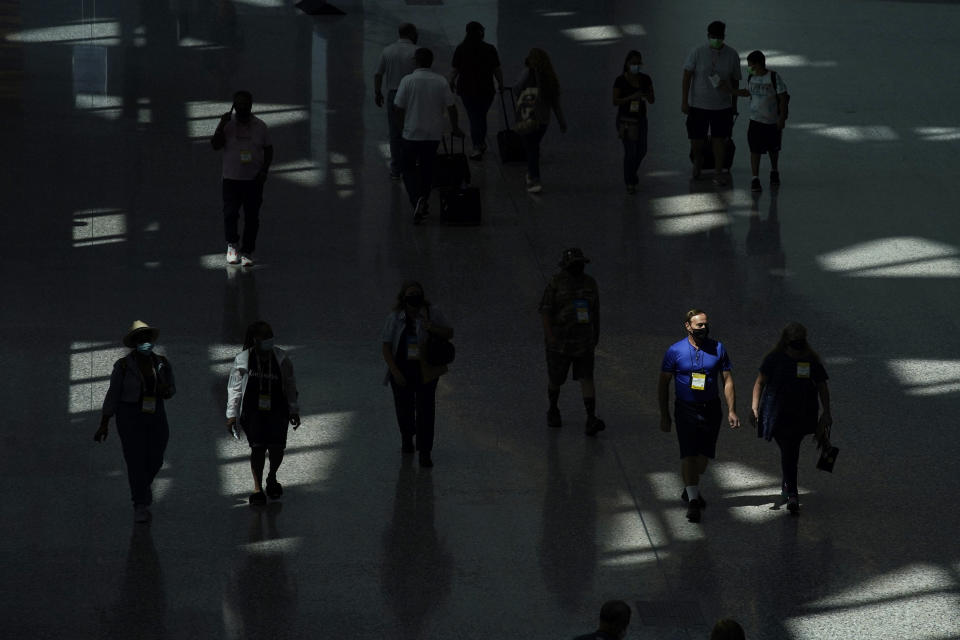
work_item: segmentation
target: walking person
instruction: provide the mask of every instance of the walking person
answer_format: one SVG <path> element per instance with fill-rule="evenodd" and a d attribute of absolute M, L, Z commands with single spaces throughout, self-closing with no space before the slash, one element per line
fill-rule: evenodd
<path fill-rule="evenodd" d="M 616 79 L 613 86 L 613 105 L 618 107 L 616 122 L 617 132 L 624 146 L 623 174 L 627 192 L 632 195 L 637 191 L 639 167 L 647 151 L 648 126 L 646 110 L 646 105 L 655 103 L 655 95 L 651 77 L 641 71 L 643 65 L 641 52 L 632 49 L 626 56 L 622 72 Z"/>
<path fill-rule="evenodd" d="M 100 425 L 94 435 L 94 441 L 104 442 L 108 435 L 110 418 L 116 416 L 117 430 L 120 438 L 134 509 L 134 522 L 145 523 L 151 519 L 149 508 L 152 503 L 152 482 L 162 466 L 169 433 L 165 404 L 176 392 L 173 371 L 166 357 L 154 352 L 158 330 L 137 319 L 123 338 L 123 345 L 131 349 L 129 353 L 115 362 L 111 373 L 109 387 L 103 401 Z"/>
<path fill-rule="evenodd" d="M 600 315 L 598 286 L 594 278 L 584 273 L 585 266 L 589 261 L 578 247 L 563 250 L 558 266 L 562 269 L 553 276 L 545 289 L 539 307 L 544 332 L 548 375 L 548 390 L 549 408 L 547 414 L 547 427 L 559 428 L 563 424 L 558 405 L 560 389 L 572 367 L 572 378 L 579 381 L 586 413 L 585 434 L 592 437 L 605 428 L 605 423 L 596 416 L 596 390 L 594 380 L 595 349 L 598 343 Z"/>
<path fill-rule="evenodd" d="M 487 115 L 496 92 L 503 90 L 503 79 L 501 65 L 497 50 L 494 46 L 484 41 L 485 31 L 481 23 L 473 21 L 467 24 L 465 38 L 455 49 L 452 62 L 451 87 L 461 99 L 469 119 L 472 146 L 471 159 L 480 160 L 487 149 L 486 139 L 487 133 Z"/>
<path fill-rule="evenodd" d="M 790 322 L 782 331 L 777 343 L 764 359 L 753 387 L 751 421 L 758 430 L 758 437 L 776 441 L 781 453 L 782 483 L 781 493 L 789 511 L 794 514 L 799 513 L 798 488 L 798 465 L 801 442 L 807 434 L 815 434 L 819 441 L 832 425 L 829 390 L 827 383 L 828 376 L 820 358 L 807 342 L 807 329 L 799 322 Z"/>
<path fill-rule="evenodd" d="M 223 115 L 210 141 L 214 150 L 223 150 L 222 163 L 222 183 L 224 226 L 227 245 L 226 259 L 228 264 L 248 267 L 254 264 L 253 256 L 259 225 L 259 214 L 262 203 L 263 189 L 273 157 L 274 151 L 267 126 L 263 121 L 252 114 L 253 97 L 249 91 L 241 90 L 235 93 L 231 110 Z M 239 213 L 242 206 L 244 213 L 244 220 L 242 240 L 238 232 Z"/>
<path fill-rule="evenodd" d="M 621 640 L 626 637 L 632 613 L 630 606 L 622 600 L 612 600 L 604 603 L 600 611 L 598 629 L 594 632 L 579 636 L 573 640 Z"/>
<path fill-rule="evenodd" d="M 414 280 L 403 283 L 381 332 L 382 356 L 388 368 L 383 385 L 389 384 L 393 393 L 396 415 L 401 437 L 401 451 L 406 454 L 418 451 L 420 467 L 433 467 L 432 452 L 434 438 L 436 407 L 436 391 L 439 377 L 447 372 L 447 365 L 433 365 L 428 360 L 431 344 L 438 340 L 452 340 L 454 332 L 441 312 L 426 299 L 422 285 Z"/>
<path fill-rule="evenodd" d="M 704 148 L 708 134 L 712 137 L 712 149 L 715 162 L 714 183 L 721 186 L 729 183 L 729 176 L 724 165 L 726 141 L 731 137 L 739 82 L 741 78 L 740 61 L 737 51 L 725 44 L 725 23 L 715 20 L 707 28 L 708 44 L 696 48 L 688 54 L 683 67 L 681 111 L 687 115 L 686 124 L 694 165 L 692 178 L 700 178 L 704 155 Z"/>
<path fill-rule="evenodd" d="M 551 111 L 556 118 L 561 131 L 566 133 L 567 125 L 560 103 L 560 88 L 558 79 L 548 55 L 544 50 L 532 47 L 525 61 L 525 67 L 515 86 L 518 92 L 518 114 L 516 129 L 523 137 L 528 165 L 526 177 L 527 192 L 540 194 L 543 190 L 540 173 L 540 145 L 550 122 Z"/>
<path fill-rule="evenodd" d="M 394 99 L 401 79 L 415 70 L 416 66 L 414 56 L 419 35 L 414 24 L 404 23 L 399 26 L 399 37 L 397 41 L 385 47 L 381 54 L 374 78 L 375 100 L 376 107 L 382 107 L 386 104 L 390 153 L 389 169 L 391 179 L 400 180 L 402 171 L 402 135 L 403 121 L 402 114 L 394 107 Z M 382 91 L 386 88 L 386 98 Z"/>
<path fill-rule="evenodd" d="M 671 419 L 669 411 L 669 383 L 673 378 L 675 389 L 675 419 L 681 459 L 681 474 L 685 487 L 680 498 L 688 504 L 687 517 L 690 522 L 699 522 L 706 503 L 699 491 L 699 480 L 707 467 L 709 459 L 714 458 L 722 417 L 719 393 L 721 388 L 727 405 L 729 426 L 733 429 L 739 428 L 740 422 L 736 412 L 735 392 L 730 360 L 722 343 L 709 337 L 709 326 L 707 314 L 698 308 L 687 312 L 684 325 L 686 337 L 670 346 L 663 358 L 658 386 L 658 396 L 661 418 L 661 430 L 668 433 L 671 429 Z"/>
<path fill-rule="evenodd" d="M 275 500 L 282 496 L 283 488 L 276 476 L 284 456 L 289 424 L 296 430 L 300 424 L 297 387 L 293 366 L 286 352 L 274 345 L 274 335 L 271 326 L 262 320 L 250 324 L 247 330 L 242 352 L 236 356 L 229 376 L 227 389 L 226 426 L 233 436 L 239 440 L 237 425 L 242 428 L 250 448 L 250 460 L 254 489 L 248 498 L 249 505 L 265 505 L 268 498 Z M 263 473 L 268 452 L 270 464 L 264 492 Z"/>
<path fill-rule="evenodd" d="M 444 129 L 444 111 L 449 115 L 453 136 L 463 137 L 463 133 L 459 128 L 455 98 L 446 79 L 431 70 L 434 58 L 430 49 L 420 48 L 415 51 L 416 70 L 402 78 L 394 98 L 394 104 L 403 123 L 403 178 L 410 202 L 414 209 L 414 225 L 420 224 L 429 214 L 429 200 L 433 179 L 433 169 L 437 151 Z"/>
<path fill-rule="evenodd" d="M 759 171 L 761 156 L 765 153 L 769 154 L 771 167 L 770 178 L 770 187 L 775 188 L 780 186 L 779 162 L 779 153 L 781 149 L 782 133 L 788 113 L 788 90 L 780 74 L 768 70 L 765 66 L 765 56 L 760 50 L 755 50 L 748 55 L 747 60 L 750 73 L 747 80 L 747 87 L 736 92 L 738 96 L 750 98 L 750 120 L 748 130 L 752 176 L 751 191 L 757 193 L 762 191 Z"/>

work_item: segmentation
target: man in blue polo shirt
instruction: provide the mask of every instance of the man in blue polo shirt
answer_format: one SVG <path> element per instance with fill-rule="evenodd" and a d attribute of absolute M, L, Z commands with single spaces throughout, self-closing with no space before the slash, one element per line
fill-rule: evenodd
<path fill-rule="evenodd" d="M 686 313 L 685 328 L 688 336 L 669 347 L 663 359 L 658 386 L 658 395 L 661 417 L 661 431 L 668 432 L 672 429 L 669 411 L 669 383 L 672 377 L 675 382 L 675 418 L 681 458 L 681 473 L 685 486 L 681 499 L 688 503 L 687 517 L 690 522 L 699 522 L 702 508 L 707 505 L 699 493 L 699 478 L 705 472 L 709 459 L 715 457 L 717 440 L 722 419 L 722 411 L 719 393 L 721 382 L 727 406 L 729 426 L 734 429 L 739 428 L 740 422 L 735 409 L 735 393 L 730 361 L 723 344 L 710 338 L 707 314 L 699 309 L 692 309 Z"/>

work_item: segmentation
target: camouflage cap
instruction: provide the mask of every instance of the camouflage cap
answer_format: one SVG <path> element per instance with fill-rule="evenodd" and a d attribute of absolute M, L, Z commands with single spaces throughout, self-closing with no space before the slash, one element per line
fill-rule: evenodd
<path fill-rule="evenodd" d="M 572 247 L 562 251 L 560 260 L 558 264 L 561 268 L 564 268 L 575 262 L 589 263 L 590 261 L 584 254 L 580 248 Z"/>

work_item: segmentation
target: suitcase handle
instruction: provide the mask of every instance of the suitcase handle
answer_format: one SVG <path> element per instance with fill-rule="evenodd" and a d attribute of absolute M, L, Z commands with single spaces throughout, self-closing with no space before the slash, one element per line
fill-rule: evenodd
<path fill-rule="evenodd" d="M 454 135 L 450 134 L 451 142 L 449 150 L 446 143 L 446 136 L 444 135 L 441 136 L 441 141 L 444 151 L 444 155 L 450 156 L 455 154 L 455 150 L 453 141 Z M 460 136 L 461 142 L 461 153 L 465 155 L 465 136 Z"/>
<path fill-rule="evenodd" d="M 505 101 L 504 93 L 509 91 L 511 98 L 511 104 L 515 104 L 514 96 L 513 94 L 512 87 L 508 87 L 502 86 L 500 92 L 500 99 L 502 107 L 503 113 L 504 123 L 506 130 L 511 130 L 509 119 L 507 115 L 507 111 Z"/>

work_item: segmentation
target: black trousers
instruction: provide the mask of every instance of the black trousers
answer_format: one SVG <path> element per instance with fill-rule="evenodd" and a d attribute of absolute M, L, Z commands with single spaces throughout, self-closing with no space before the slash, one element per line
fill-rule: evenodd
<path fill-rule="evenodd" d="M 801 443 L 804 437 L 804 434 L 779 434 L 775 433 L 774 438 L 780 449 L 783 481 L 783 489 L 785 493 L 796 495 L 798 492 L 798 467 Z"/>
<path fill-rule="evenodd" d="M 237 180 L 223 179 L 223 207 L 225 238 L 228 244 L 240 244 L 239 251 L 246 254 L 254 253 L 257 234 L 259 227 L 259 213 L 262 202 L 263 183 L 257 180 Z M 242 206 L 244 213 L 244 226 L 242 240 L 238 232 L 239 211 Z"/>
<path fill-rule="evenodd" d="M 421 197 L 429 199 L 432 186 L 434 165 L 440 140 L 418 141 L 403 139 L 402 146 L 403 179 L 411 205 L 416 206 L 417 200 Z"/>
<path fill-rule="evenodd" d="M 398 386 L 391 377 L 390 383 L 393 393 L 398 424 L 401 434 L 406 437 L 416 436 L 416 445 L 419 452 L 429 453 L 432 449 L 434 437 L 436 391 L 438 380 L 425 383 L 416 382 L 408 377 L 406 386 Z"/>
<path fill-rule="evenodd" d="M 146 414 L 141 412 L 139 403 L 121 403 L 116 414 L 117 428 L 126 465 L 132 500 L 135 505 L 150 505 L 152 501 L 151 483 L 163 465 L 164 452 L 169 438 L 169 429 L 162 400 L 157 400 L 156 413 Z"/>

